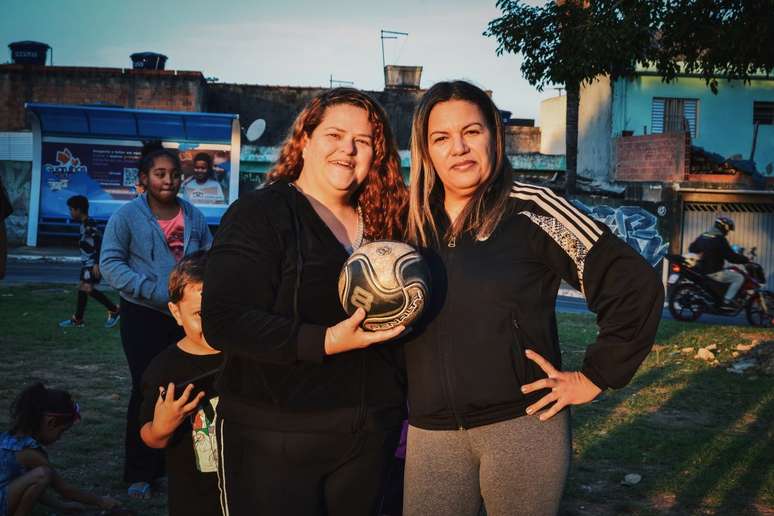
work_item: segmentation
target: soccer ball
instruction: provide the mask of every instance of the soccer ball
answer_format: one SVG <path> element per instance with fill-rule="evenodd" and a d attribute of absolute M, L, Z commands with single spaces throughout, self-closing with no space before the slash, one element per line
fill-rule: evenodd
<path fill-rule="evenodd" d="M 407 244 L 394 241 L 382 240 L 369 243 L 357 249 L 344 264 L 339 277 L 338 289 L 341 302 L 346 313 L 351 316 L 359 307 L 364 309 L 367 315 L 361 326 L 367 330 L 386 330 L 402 324 L 407 327 L 422 313 L 429 295 L 430 275 L 425 261 L 416 249 Z"/>

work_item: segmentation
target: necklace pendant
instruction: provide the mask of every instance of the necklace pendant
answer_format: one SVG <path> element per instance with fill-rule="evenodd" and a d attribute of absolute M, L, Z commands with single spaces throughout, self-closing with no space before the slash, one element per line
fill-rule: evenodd
<path fill-rule="evenodd" d="M 359 205 L 356 207 L 357 219 L 357 223 L 355 237 L 352 243 L 352 249 L 353 251 L 357 249 L 362 246 L 364 237 L 364 224 L 361 207 Z"/>

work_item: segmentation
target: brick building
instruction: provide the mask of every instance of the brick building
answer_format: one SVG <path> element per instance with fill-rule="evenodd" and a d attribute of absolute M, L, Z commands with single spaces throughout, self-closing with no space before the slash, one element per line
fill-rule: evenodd
<path fill-rule="evenodd" d="M 30 130 L 24 107 L 24 102 L 34 102 L 58 104 L 105 104 L 125 107 L 179 111 L 205 111 L 206 83 L 200 71 L 144 70 L 113 68 L 42 66 L 15 64 L 0 65 L 0 131 L 17 131 Z"/>

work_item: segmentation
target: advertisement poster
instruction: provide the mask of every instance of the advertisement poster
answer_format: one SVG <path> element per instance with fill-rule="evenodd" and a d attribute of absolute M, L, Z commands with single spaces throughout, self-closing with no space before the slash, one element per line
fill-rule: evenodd
<path fill-rule="evenodd" d="M 90 200 L 90 216 L 96 219 L 107 219 L 119 205 L 136 197 L 137 167 L 141 148 L 137 146 L 42 142 L 41 191 L 40 214 L 43 217 L 58 218 L 69 218 L 69 211 L 66 204 L 67 199 L 74 195 L 84 195 Z"/>
<path fill-rule="evenodd" d="M 139 141 L 136 146 L 126 144 L 50 142 L 43 141 L 42 145 L 40 217 L 54 219 L 70 218 L 66 203 L 67 199 L 74 195 L 85 195 L 90 201 L 90 216 L 98 220 L 107 220 L 118 207 L 138 195 L 138 166 L 141 150 Z M 186 146 L 179 150 L 183 176 L 180 195 L 194 204 L 202 208 L 210 223 L 216 223 L 229 201 L 230 151 Z"/>
<path fill-rule="evenodd" d="M 222 150 L 210 150 L 206 148 L 198 147 L 194 149 L 188 149 L 179 151 L 183 174 L 183 181 L 180 193 L 185 199 L 196 205 L 224 205 L 228 203 L 229 195 L 230 165 L 230 151 Z"/>

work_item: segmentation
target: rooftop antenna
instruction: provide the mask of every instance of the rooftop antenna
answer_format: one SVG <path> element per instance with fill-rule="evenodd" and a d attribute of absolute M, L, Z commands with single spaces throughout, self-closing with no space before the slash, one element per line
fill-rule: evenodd
<path fill-rule="evenodd" d="M 334 84 L 337 86 L 353 86 L 355 82 L 351 81 L 341 80 L 334 79 L 332 73 L 330 76 L 330 86 L 331 90 L 334 86 Z"/>
<path fill-rule="evenodd" d="M 399 36 L 408 36 L 408 33 L 396 31 L 386 30 L 382 29 L 380 32 L 381 46 L 383 65 L 383 70 L 386 65 L 384 50 L 384 39 L 398 39 Z"/>

